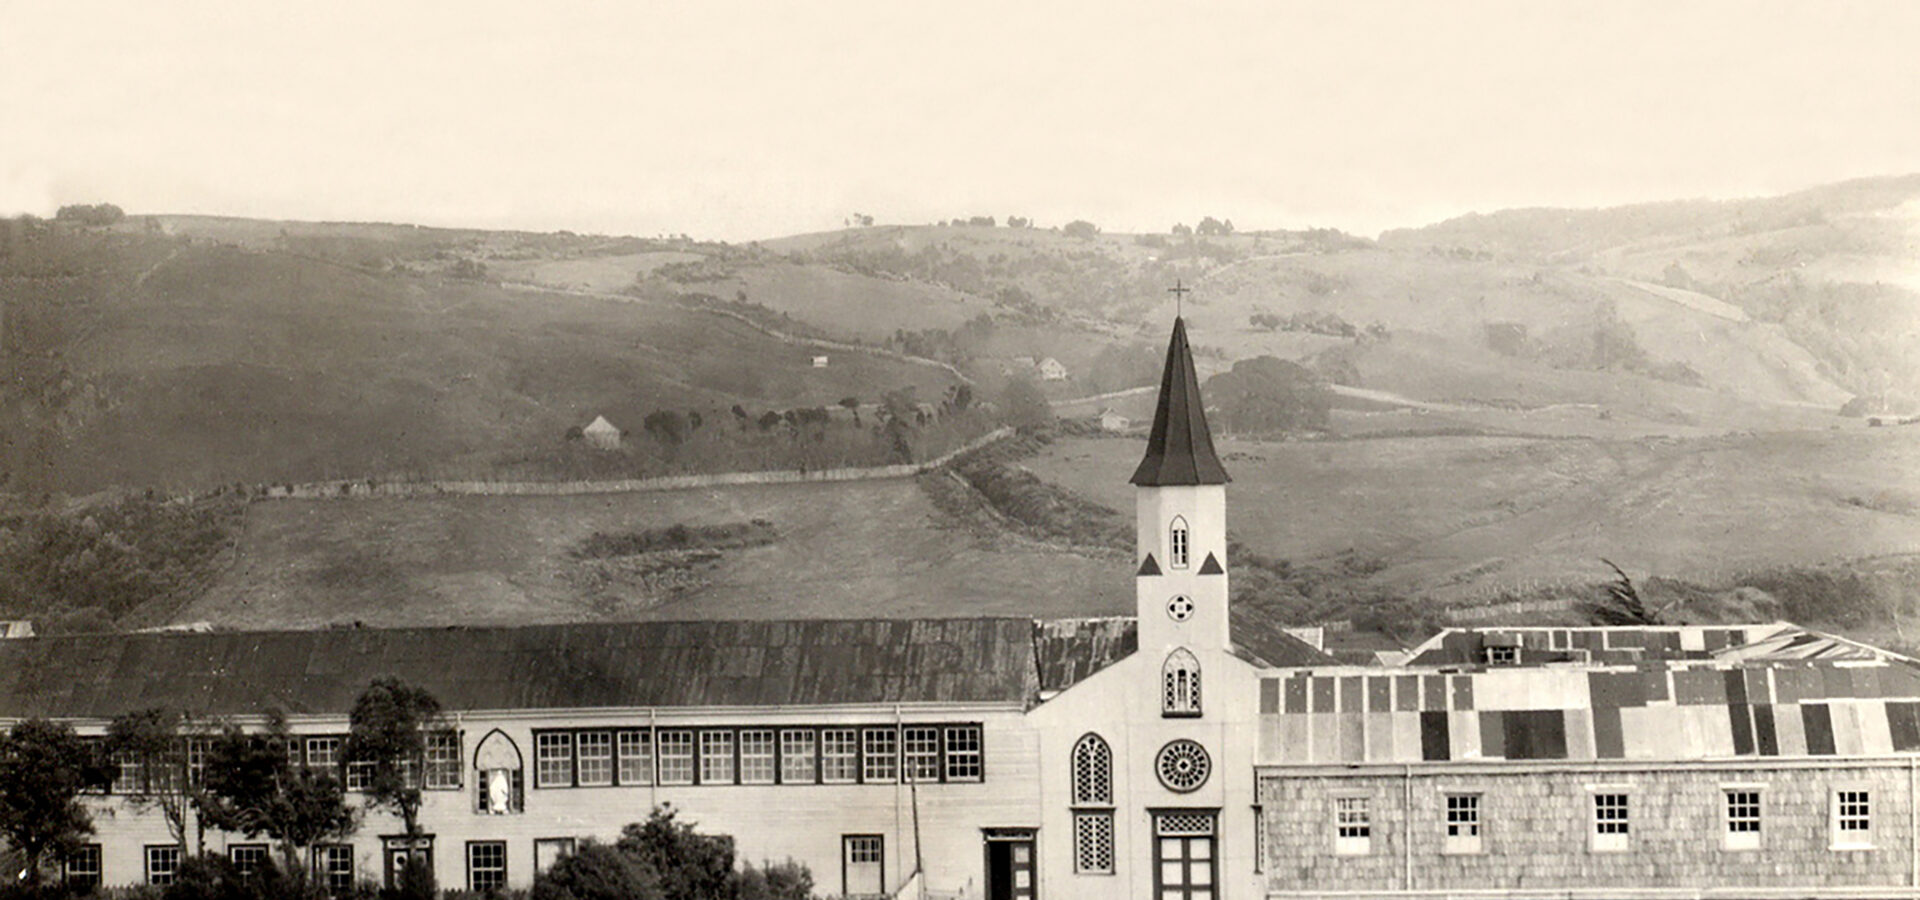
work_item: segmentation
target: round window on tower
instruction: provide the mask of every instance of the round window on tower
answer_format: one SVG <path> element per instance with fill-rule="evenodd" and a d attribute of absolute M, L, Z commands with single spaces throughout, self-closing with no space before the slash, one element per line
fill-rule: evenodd
<path fill-rule="evenodd" d="M 1195 604 L 1189 597 L 1183 595 L 1172 598 L 1167 605 L 1167 613 L 1174 622 L 1185 622 L 1190 618 L 1195 610 Z"/>
<path fill-rule="evenodd" d="M 1155 763 L 1155 770 L 1161 782 L 1170 790 L 1182 793 L 1194 791 L 1204 785 L 1210 774 L 1210 758 L 1202 746 L 1193 740 L 1179 739 L 1167 743 L 1158 753 Z"/>

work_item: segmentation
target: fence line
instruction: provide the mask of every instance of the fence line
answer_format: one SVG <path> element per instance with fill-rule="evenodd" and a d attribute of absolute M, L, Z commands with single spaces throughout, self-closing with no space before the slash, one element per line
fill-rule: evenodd
<path fill-rule="evenodd" d="M 268 485 L 253 494 L 265 499 L 352 499 L 456 495 L 501 496 L 556 496 L 677 490 L 718 486 L 879 480 L 916 476 L 949 463 L 953 458 L 1009 436 L 1015 430 L 1003 426 L 934 459 L 918 463 L 873 467 L 847 467 L 809 471 L 789 470 L 720 473 L 592 481 L 518 482 L 474 480 L 412 481 L 344 480 Z"/>

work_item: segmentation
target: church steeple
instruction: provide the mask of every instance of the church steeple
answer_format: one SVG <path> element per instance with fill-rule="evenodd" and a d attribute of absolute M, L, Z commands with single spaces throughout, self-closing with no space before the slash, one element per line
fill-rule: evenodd
<path fill-rule="evenodd" d="M 1145 455 L 1129 482 L 1137 486 L 1154 487 L 1204 485 L 1222 485 L 1231 480 L 1216 455 L 1211 438 L 1182 318 L 1177 317 L 1174 324 L 1154 418 Z"/>

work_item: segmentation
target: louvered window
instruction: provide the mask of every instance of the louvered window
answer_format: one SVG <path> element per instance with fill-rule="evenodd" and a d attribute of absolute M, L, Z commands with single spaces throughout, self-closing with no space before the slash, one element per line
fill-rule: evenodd
<path fill-rule="evenodd" d="M 1111 748 L 1099 735 L 1089 733 L 1078 740 L 1071 751 L 1071 785 L 1073 810 L 1075 871 L 1082 874 L 1112 874 L 1114 870 L 1114 822 Z"/>
<path fill-rule="evenodd" d="M 1077 806 L 1094 805 L 1107 806 L 1113 804 L 1111 776 L 1112 756 L 1109 745 L 1097 734 L 1088 734 L 1077 742 L 1072 753 L 1072 770 L 1073 804 Z"/>
<path fill-rule="evenodd" d="M 1199 716 L 1201 712 L 1201 693 L 1200 670 L 1197 659 L 1187 649 L 1179 648 L 1169 655 L 1163 666 L 1163 716 L 1174 717 Z"/>

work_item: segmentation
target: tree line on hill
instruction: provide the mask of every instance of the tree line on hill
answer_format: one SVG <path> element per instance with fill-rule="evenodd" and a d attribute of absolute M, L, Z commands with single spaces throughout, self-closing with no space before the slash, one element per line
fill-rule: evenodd
<path fill-rule="evenodd" d="M 18 722 L 0 737 L 0 835 L 21 861 L 20 883 L 4 895 L 23 898 L 75 896 L 65 885 L 50 884 L 47 869 L 78 852 L 95 829 L 84 796 L 109 790 L 137 813 L 159 815 L 181 861 L 171 884 L 140 894 L 166 900 L 309 900 L 337 896 L 304 861 L 319 844 L 341 841 L 357 832 L 367 814 L 396 815 L 410 847 L 424 834 L 419 815 L 429 784 L 460 783 L 463 763 L 434 758 L 428 748 L 454 732 L 452 721 L 432 693 L 392 677 L 377 678 L 355 699 L 337 762 L 303 762 L 284 715 L 271 713 L 265 728 L 246 729 L 233 722 L 191 722 L 177 710 L 150 708 L 114 717 L 103 739 L 82 738 L 66 723 L 34 718 Z M 630 823 L 612 845 L 586 840 L 537 876 L 530 897 L 540 900 L 804 900 L 812 894 L 812 875 L 796 862 L 736 869 L 731 838 L 700 834 L 664 806 L 654 808 L 645 822 Z M 346 896 L 426 900 L 440 895 L 431 868 L 416 858 L 398 870 L 398 885 L 379 891 L 369 882 L 352 887 Z M 208 829 L 270 841 L 277 854 L 244 863 L 205 848 Z M 349 803 L 346 778 L 352 772 L 364 802 L 357 808 Z"/>

